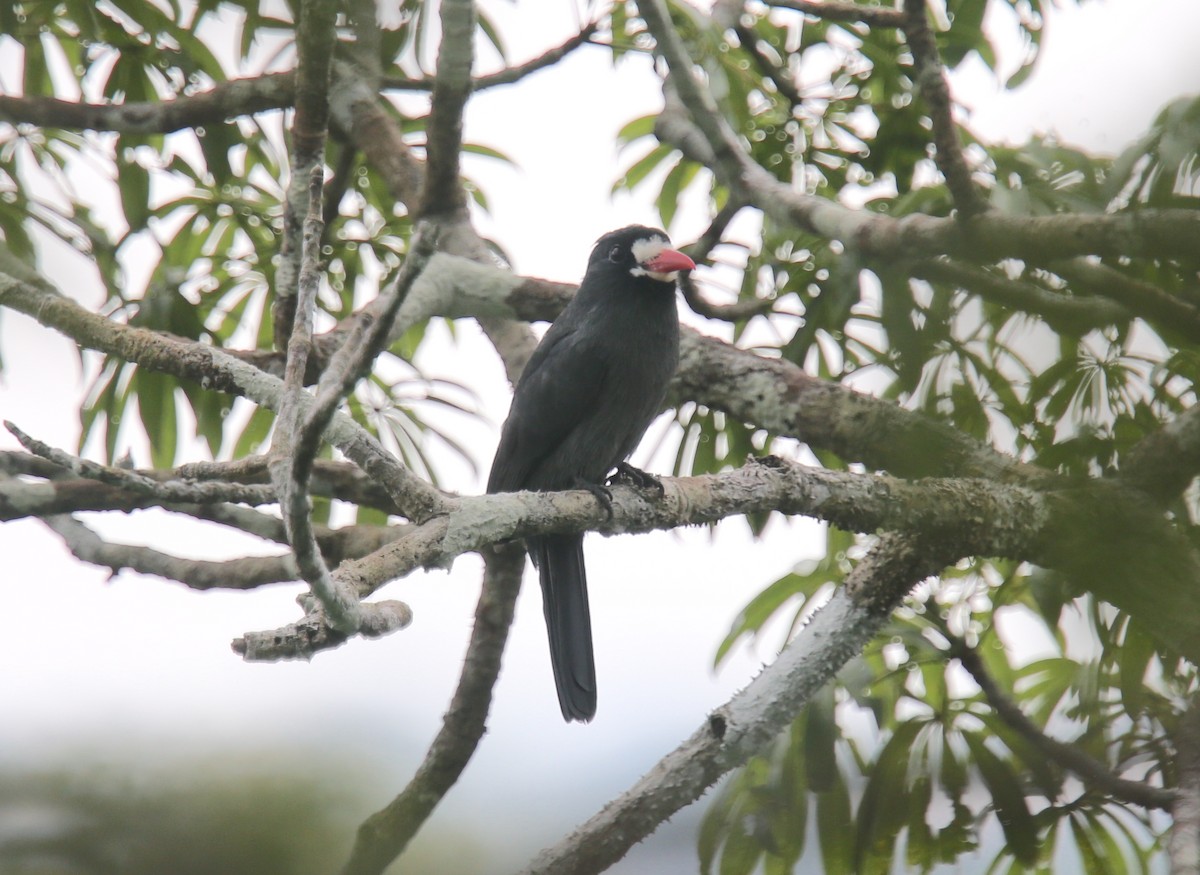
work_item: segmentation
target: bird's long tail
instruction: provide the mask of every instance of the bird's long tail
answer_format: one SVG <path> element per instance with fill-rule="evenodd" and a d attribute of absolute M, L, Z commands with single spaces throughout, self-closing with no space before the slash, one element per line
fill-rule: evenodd
<path fill-rule="evenodd" d="M 529 549 L 538 567 L 549 639 L 552 665 L 562 713 L 566 720 L 589 721 L 596 714 L 597 694 L 591 628 L 581 534 L 567 535 L 552 535 L 529 539 Z"/>

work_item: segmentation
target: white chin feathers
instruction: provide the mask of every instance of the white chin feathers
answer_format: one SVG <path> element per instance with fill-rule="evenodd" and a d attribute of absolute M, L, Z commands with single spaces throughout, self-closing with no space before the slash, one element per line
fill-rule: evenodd
<path fill-rule="evenodd" d="M 678 277 L 678 271 L 662 272 L 649 270 L 642 265 L 658 256 L 667 246 L 667 241 L 660 237 L 655 236 L 637 240 L 632 244 L 631 251 L 638 265 L 630 270 L 631 276 L 648 276 L 660 282 L 675 282 Z"/>

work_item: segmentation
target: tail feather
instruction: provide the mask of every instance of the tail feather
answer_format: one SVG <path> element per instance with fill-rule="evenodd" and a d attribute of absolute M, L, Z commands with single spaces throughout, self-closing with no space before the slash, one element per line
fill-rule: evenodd
<path fill-rule="evenodd" d="M 549 640 L 552 666 L 562 713 L 566 720 L 589 721 L 595 715 L 597 704 L 597 691 L 590 618 L 581 535 L 551 535 L 529 540 L 529 548 L 538 568 Z"/>

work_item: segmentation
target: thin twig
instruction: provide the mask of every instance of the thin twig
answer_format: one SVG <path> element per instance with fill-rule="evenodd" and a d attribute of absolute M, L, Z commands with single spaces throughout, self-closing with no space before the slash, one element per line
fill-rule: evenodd
<path fill-rule="evenodd" d="M 837 2 L 837 0 L 820 0 L 768 0 L 769 7 L 792 9 L 813 17 L 830 21 L 849 22 L 860 22 L 873 27 L 902 27 L 905 21 L 904 13 L 899 10 L 878 6 L 869 6 L 854 2 Z"/>
<path fill-rule="evenodd" d="M 929 25 L 925 8 L 926 0 L 904 0 L 904 31 L 913 56 L 915 76 L 920 91 L 929 109 L 932 122 L 936 164 L 944 177 L 961 217 L 968 218 L 986 211 L 989 207 L 972 179 L 953 116 L 952 100 L 934 35 Z"/>
<path fill-rule="evenodd" d="M 979 686 L 985 697 L 999 717 L 1041 753 L 1073 773 L 1089 787 L 1123 801 L 1150 808 L 1169 808 L 1176 798 L 1174 791 L 1122 778 L 1114 773 L 1104 764 L 1092 758 L 1077 747 L 1063 743 L 1049 737 L 1030 720 L 999 688 L 987 670 L 977 652 L 962 641 L 955 641 L 952 651 Z"/>
<path fill-rule="evenodd" d="M 949 282 L 1002 306 L 1036 315 L 1057 331 L 1080 336 L 1094 329 L 1110 325 L 1126 325 L 1134 318 L 1131 312 L 1116 302 L 1104 298 L 1075 296 L 1052 291 L 1031 283 L 1010 279 L 1006 275 L 954 260 L 941 259 L 915 263 L 908 268 L 912 277 L 938 282 Z"/>
<path fill-rule="evenodd" d="M 152 497 L 159 502 L 203 503 L 226 502 L 239 502 L 256 505 L 273 504 L 276 500 L 274 488 L 264 485 L 251 485 L 213 481 L 201 483 L 174 480 L 160 481 L 135 471 L 100 464 L 66 453 L 28 435 L 11 422 L 5 421 L 4 425 L 28 451 L 81 477 L 118 487 L 133 494 Z"/>
<path fill-rule="evenodd" d="M 538 71 L 554 65 L 576 49 L 590 42 L 598 27 L 598 22 L 592 22 L 563 43 L 524 63 L 472 79 L 472 91 L 476 92 L 498 86 L 512 84 Z M 432 91 L 435 79 L 429 76 L 414 78 L 392 76 L 383 78 L 382 86 L 383 90 Z"/>
<path fill-rule="evenodd" d="M 177 581 L 194 590 L 226 589 L 245 590 L 273 583 L 297 580 L 297 567 L 291 556 L 245 556 L 227 560 L 203 560 L 178 557 L 148 547 L 111 543 L 101 538 L 87 526 L 67 514 L 43 518 L 45 525 L 58 534 L 75 557 L 82 562 L 108 568 L 115 574 L 126 568 L 140 573 Z"/>

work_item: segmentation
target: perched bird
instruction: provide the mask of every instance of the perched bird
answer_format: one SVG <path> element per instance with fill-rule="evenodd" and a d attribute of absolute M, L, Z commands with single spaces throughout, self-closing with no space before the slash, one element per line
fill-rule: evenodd
<path fill-rule="evenodd" d="M 587 488 L 607 505 L 606 479 L 615 467 L 638 476 L 625 462 L 660 409 L 678 360 L 679 329 L 674 293 L 678 272 L 696 267 L 690 257 L 670 248 L 666 233 L 648 227 L 630 226 L 604 235 L 596 243 L 578 292 L 549 329 L 530 359 L 516 387 L 489 478 L 488 493 L 523 490 L 548 491 Z M 553 668 L 563 718 L 588 722 L 596 712 L 597 693 L 581 534 L 536 536 L 526 540 L 529 553 L 539 572 Z"/>

